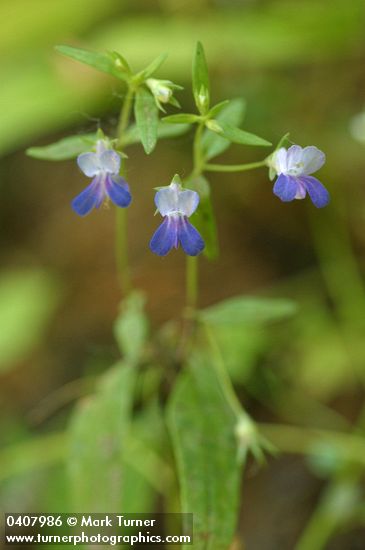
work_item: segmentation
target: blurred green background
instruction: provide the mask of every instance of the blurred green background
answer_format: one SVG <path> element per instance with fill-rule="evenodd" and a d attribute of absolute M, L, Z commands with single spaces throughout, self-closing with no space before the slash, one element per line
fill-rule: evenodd
<path fill-rule="evenodd" d="M 201 305 L 207 305 L 234 294 L 267 292 L 296 299 L 301 313 L 283 326 L 242 336 L 231 331 L 217 335 L 244 403 L 256 420 L 290 422 L 315 428 L 348 429 L 361 410 L 365 383 L 365 299 L 363 281 L 365 210 L 365 124 L 359 116 L 365 105 L 365 6 L 363 0 L 129 0 L 0 0 L 0 108 L 1 269 L 0 276 L 0 446 L 0 482 L 4 510 L 67 509 L 68 496 L 60 466 L 30 468 L 38 453 L 51 458 L 64 443 L 56 439 L 41 453 L 28 445 L 32 438 L 63 428 L 73 401 L 86 391 L 82 376 L 87 380 L 105 369 L 118 355 L 111 329 L 120 297 L 115 274 L 113 240 L 114 223 L 112 210 L 104 210 L 79 220 L 70 209 L 70 201 L 87 183 L 74 162 L 48 163 L 25 157 L 26 147 L 50 143 L 67 134 L 96 130 L 100 125 L 107 131 L 116 120 L 124 91 L 114 80 L 58 55 L 52 46 L 64 43 L 96 50 L 119 50 L 137 70 L 165 50 L 170 55 L 158 74 L 186 87 L 178 97 L 185 112 L 193 109 L 190 78 L 191 57 L 197 40 L 203 41 L 210 69 L 214 103 L 230 97 L 245 97 L 248 105 L 245 128 L 275 142 L 289 130 L 293 141 L 303 146 L 313 144 L 327 153 L 327 163 L 320 175 L 333 197 L 329 208 L 319 212 L 306 200 L 284 205 L 273 195 L 266 171 L 238 174 L 215 174 L 210 177 L 218 220 L 221 256 L 213 263 L 202 260 Z M 131 259 L 135 281 L 149 296 L 147 307 L 155 326 L 179 314 L 184 298 L 184 264 L 180 251 L 162 260 L 150 254 L 147 244 L 156 224 L 153 214 L 153 187 L 168 184 L 173 173 L 189 174 L 191 138 L 190 133 L 173 141 L 161 141 L 149 159 L 138 145 L 129 149 L 128 176 L 135 200 L 130 213 Z M 239 529 L 249 550 L 291 549 L 321 502 L 321 492 L 334 470 L 287 454 L 271 461 L 265 470 L 248 469 Z M 365 504 L 361 515 L 324 520 L 319 512 L 319 533 L 335 533 L 328 549 L 364 548 Z M 233 163 L 261 160 L 262 151 L 233 146 L 222 162 Z M 357 502 L 362 487 L 357 481 L 349 502 Z"/>

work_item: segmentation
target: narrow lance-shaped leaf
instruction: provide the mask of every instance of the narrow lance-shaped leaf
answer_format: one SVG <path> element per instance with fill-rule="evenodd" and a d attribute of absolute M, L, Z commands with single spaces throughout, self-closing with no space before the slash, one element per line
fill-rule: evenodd
<path fill-rule="evenodd" d="M 136 122 L 144 149 L 147 154 L 150 154 L 153 150 L 157 142 L 158 122 L 158 108 L 152 95 L 152 94 L 143 87 L 141 87 L 137 90 L 134 108 Z"/>
<path fill-rule="evenodd" d="M 221 111 L 226 107 L 228 106 L 229 102 L 229 100 L 223 100 L 211 108 L 209 112 L 209 117 L 212 118 L 216 118 Z"/>
<path fill-rule="evenodd" d="M 116 62 L 115 54 L 106 54 L 97 52 L 93 52 L 86 50 L 64 45 L 60 45 L 55 47 L 58 52 L 77 61 L 90 66 L 100 71 L 111 75 L 125 81 L 128 80 L 128 74 L 124 69 L 122 64 Z"/>
<path fill-rule="evenodd" d="M 245 145 L 256 146 L 271 146 L 272 144 L 268 141 L 254 134 L 245 131 L 224 122 L 219 122 L 218 126 L 221 129 L 214 130 L 220 135 L 225 138 L 234 143 Z"/>
<path fill-rule="evenodd" d="M 190 124 L 177 124 L 179 125 L 164 123 L 163 121 L 159 121 L 157 133 L 158 138 L 170 138 L 177 137 L 186 133 L 190 128 Z M 124 133 L 121 142 L 123 146 L 127 146 L 136 143 L 141 142 L 140 133 L 136 125 L 133 125 Z"/>
<path fill-rule="evenodd" d="M 200 113 L 204 114 L 209 110 L 210 94 L 210 87 L 208 69 L 204 51 L 202 44 L 198 41 L 193 59 L 192 74 L 193 93 L 196 105 Z"/>
<path fill-rule="evenodd" d="M 182 512 L 194 514 L 194 549 L 199 550 L 227 550 L 231 545 L 236 527 L 239 504 L 239 493 L 241 469 L 237 459 L 237 442 L 235 436 L 236 419 L 224 397 L 211 362 L 202 357 L 194 357 L 189 368 L 182 373 L 172 394 L 168 408 L 168 425 L 177 462 L 181 494 Z"/>
<path fill-rule="evenodd" d="M 225 105 L 223 104 L 219 112 L 216 116 L 216 120 L 220 126 L 222 122 L 238 127 L 243 123 L 246 106 L 245 100 L 241 98 L 235 98 Z M 232 144 L 229 140 L 207 129 L 204 132 L 202 139 L 202 147 L 205 159 L 208 160 L 224 152 Z"/>
<path fill-rule="evenodd" d="M 39 159 L 53 161 L 58 161 L 75 158 L 80 154 L 91 150 L 94 145 L 97 138 L 97 133 L 90 133 L 88 134 L 69 136 L 51 144 L 45 146 L 28 148 L 26 152 L 28 156 Z"/>
<path fill-rule="evenodd" d="M 144 80 L 148 78 L 154 74 L 166 59 L 167 57 L 167 53 L 162 53 L 156 58 L 144 69 L 139 73 L 135 77 L 141 80 Z"/>
<path fill-rule="evenodd" d="M 239 324 L 258 325 L 271 322 L 279 321 L 289 317 L 296 313 L 297 309 L 296 303 L 291 300 L 287 299 L 246 296 L 238 296 L 223 301 L 204 310 L 200 311 L 200 317 L 203 321 L 212 325 L 225 324 Z"/>

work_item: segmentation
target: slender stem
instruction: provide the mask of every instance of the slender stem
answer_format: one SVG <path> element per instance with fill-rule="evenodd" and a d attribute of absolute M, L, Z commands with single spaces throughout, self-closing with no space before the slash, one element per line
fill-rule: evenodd
<path fill-rule="evenodd" d="M 277 424 L 257 423 L 259 431 L 266 437 L 281 451 L 286 453 L 305 454 L 314 454 L 327 446 L 339 451 L 341 459 L 350 461 L 351 463 L 365 465 L 365 442 L 364 437 L 351 433 L 320 429 L 314 429 L 282 424 Z"/>
<path fill-rule="evenodd" d="M 260 161 L 252 163 L 236 165 L 229 165 L 211 164 L 207 164 L 203 167 L 205 171 L 226 172 L 233 172 L 246 171 L 261 167 L 266 166 L 266 160 L 262 160 L 264 161 Z"/>
<path fill-rule="evenodd" d="M 129 85 L 127 92 L 120 115 L 119 120 L 117 133 L 119 142 L 118 143 L 119 146 L 121 144 L 122 136 L 128 125 L 129 120 L 131 112 L 134 93 L 134 89 Z"/>
<path fill-rule="evenodd" d="M 128 255 L 127 223 L 127 212 L 125 208 L 116 208 L 116 246 L 115 251 L 116 257 L 117 269 L 119 276 L 119 280 L 122 291 L 124 295 L 129 294 L 132 289 L 131 275 L 130 271 Z"/>
<path fill-rule="evenodd" d="M 116 208 L 116 246 L 115 250 L 117 269 L 121 288 L 124 295 L 130 293 L 132 286 L 131 276 L 129 264 L 128 253 L 127 224 L 127 212 L 125 208 Z M 133 103 L 134 89 L 129 85 L 120 115 L 118 126 L 118 144 L 120 150 L 123 135 L 128 125 Z M 125 167 L 123 171 L 125 172 Z"/>
<path fill-rule="evenodd" d="M 197 257 L 187 256 L 186 261 L 186 305 L 192 313 L 196 308 L 197 304 L 198 292 L 198 261 Z"/>
<path fill-rule="evenodd" d="M 186 301 L 188 318 L 193 316 L 197 306 L 198 296 L 198 258 L 196 257 L 186 256 Z M 195 134 L 193 148 L 193 169 L 190 177 L 196 177 L 201 174 L 204 166 L 204 160 L 201 149 L 201 139 L 204 128 L 204 124 L 200 123 L 197 128 Z"/>
<path fill-rule="evenodd" d="M 202 135 L 204 128 L 204 124 L 200 123 L 197 128 L 195 134 L 193 148 L 193 160 L 194 164 L 192 174 L 192 176 L 197 176 L 201 174 L 204 169 L 204 160 L 201 147 L 201 141 Z"/>

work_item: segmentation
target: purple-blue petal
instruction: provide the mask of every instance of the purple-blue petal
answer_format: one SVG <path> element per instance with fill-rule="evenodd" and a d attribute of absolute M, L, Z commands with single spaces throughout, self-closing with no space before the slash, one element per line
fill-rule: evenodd
<path fill-rule="evenodd" d="M 165 256 L 173 247 L 177 247 L 178 243 L 177 237 L 178 223 L 178 219 L 172 217 L 166 216 L 163 221 L 154 234 L 150 242 L 150 247 L 151 251 L 160 256 Z"/>
<path fill-rule="evenodd" d="M 119 176 L 113 176 L 107 175 L 105 179 L 105 189 L 107 194 L 113 203 L 120 207 L 126 207 L 130 204 L 131 200 L 131 195 L 129 191 L 129 187 L 126 181 Z"/>
<path fill-rule="evenodd" d="M 296 178 L 284 174 L 280 174 L 274 185 L 273 190 L 274 194 L 279 197 L 282 201 L 287 202 L 293 201 L 297 192 L 297 185 Z"/>
<path fill-rule="evenodd" d="M 103 200 L 104 196 L 102 183 L 99 176 L 94 178 L 91 184 L 82 191 L 72 202 L 72 208 L 78 215 L 83 216 L 87 215 L 94 207 L 99 207 Z"/>
<path fill-rule="evenodd" d="M 195 256 L 199 254 L 205 248 L 205 244 L 200 234 L 192 224 L 188 220 L 186 216 L 178 218 L 178 237 L 182 247 L 185 253 L 191 256 Z"/>
<path fill-rule="evenodd" d="M 300 176 L 300 181 L 306 189 L 314 205 L 318 208 L 323 208 L 328 204 L 330 200 L 330 196 L 327 190 L 319 180 L 312 176 Z"/>

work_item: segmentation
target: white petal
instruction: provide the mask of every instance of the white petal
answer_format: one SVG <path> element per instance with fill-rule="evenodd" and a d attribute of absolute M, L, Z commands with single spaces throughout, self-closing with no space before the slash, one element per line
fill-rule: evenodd
<path fill-rule="evenodd" d="M 95 176 L 100 170 L 99 159 L 96 153 L 88 152 L 90 153 L 84 153 L 79 155 L 77 159 L 78 166 L 81 170 L 86 176 L 91 177 Z"/>
<path fill-rule="evenodd" d="M 293 171 L 293 175 L 298 175 L 296 174 L 302 171 L 302 167 L 300 166 L 302 162 L 303 151 L 302 147 L 297 145 L 293 145 L 288 149 L 287 154 L 287 169 L 289 173 Z"/>
<path fill-rule="evenodd" d="M 178 189 L 176 185 L 171 185 L 158 191 L 155 196 L 155 203 L 157 208 L 162 216 L 165 216 L 173 212 L 177 212 L 178 208 Z"/>
<path fill-rule="evenodd" d="M 121 160 L 119 155 L 116 151 L 112 150 L 105 150 L 100 156 L 100 165 L 102 170 L 109 173 L 114 174 L 118 174 L 120 169 Z"/>
<path fill-rule="evenodd" d="M 307 175 L 311 174 L 315 172 L 321 168 L 325 162 L 326 158 L 324 153 L 315 146 L 308 146 L 303 149 L 302 157 L 303 169 L 303 174 Z"/>
<path fill-rule="evenodd" d="M 179 212 L 188 217 L 192 215 L 195 211 L 198 206 L 199 202 L 199 196 L 197 192 L 190 190 L 185 190 L 178 193 L 178 208 Z"/>
<path fill-rule="evenodd" d="M 271 161 L 271 164 L 274 169 L 278 175 L 282 173 L 286 175 L 287 169 L 287 152 L 285 148 L 280 148 L 273 153 Z"/>

